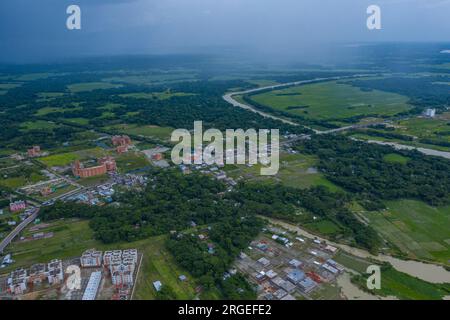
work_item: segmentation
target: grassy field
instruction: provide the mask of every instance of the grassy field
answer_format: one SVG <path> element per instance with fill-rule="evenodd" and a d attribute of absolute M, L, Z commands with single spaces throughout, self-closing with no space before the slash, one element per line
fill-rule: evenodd
<path fill-rule="evenodd" d="M 407 135 L 411 135 L 420 138 L 428 138 L 435 139 L 439 138 L 445 141 L 450 142 L 450 112 L 449 112 L 439 115 L 435 118 L 425 118 L 421 117 L 395 122 L 395 132 L 401 134 Z"/>
<path fill-rule="evenodd" d="M 45 157 L 39 158 L 39 161 L 49 167 L 56 166 L 65 166 L 70 164 L 76 160 L 81 160 L 101 157 L 107 154 L 104 150 L 100 148 L 93 148 L 89 149 L 66 153 L 50 155 Z"/>
<path fill-rule="evenodd" d="M 184 70 L 175 70 L 164 72 L 157 70 L 151 71 L 147 73 L 135 74 L 135 75 L 128 73 L 122 76 L 118 77 L 111 77 L 103 79 L 103 81 L 109 81 L 113 82 L 117 81 L 124 82 L 129 84 L 144 85 L 169 84 L 184 81 L 191 81 L 196 79 L 197 72 L 194 70 L 182 69 Z"/>
<path fill-rule="evenodd" d="M 40 262 L 43 263 L 55 258 L 67 259 L 80 256 L 83 251 L 90 248 L 95 248 L 100 250 L 117 249 L 137 248 L 143 255 L 143 259 L 139 275 L 137 281 L 137 285 L 135 293 L 135 299 L 154 299 L 156 293 L 152 285 L 153 281 L 159 280 L 165 285 L 170 286 L 178 299 L 193 299 L 195 294 L 194 289 L 196 287 L 195 280 L 185 271 L 178 268 L 169 252 L 165 249 L 164 244 L 165 236 L 154 237 L 139 241 L 127 243 L 123 242 L 115 244 L 110 244 L 106 245 L 94 239 L 93 231 L 88 227 L 88 221 L 72 220 L 67 219 L 54 222 L 48 227 L 39 231 L 42 232 L 53 232 L 54 236 L 51 238 L 25 242 L 15 242 L 7 249 L 13 253 L 13 257 L 16 262 L 13 266 L 2 269 L 2 274 L 20 266 L 28 267 L 32 264 Z M 177 277 L 182 274 L 187 276 L 187 282 L 180 282 Z M 29 230 L 24 233 L 30 235 Z"/>
<path fill-rule="evenodd" d="M 20 126 L 22 130 L 30 130 L 49 129 L 53 129 L 59 126 L 57 124 L 53 122 L 40 120 L 35 120 L 37 121 L 30 121 L 21 123 L 21 126 Z"/>
<path fill-rule="evenodd" d="M 374 90 L 369 92 L 362 91 L 358 88 L 338 82 L 334 81 L 288 88 L 255 95 L 250 98 L 261 104 L 275 109 L 284 111 L 296 115 L 301 115 L 308 118 L 325 120 L 330 119 L 341 119 L 354 116 L 374 114 L 381 115 L 393 115 L 411 108 L 407 103 L 407 97 L 396 94 Z"/>
<path fill-rule="evenodd" d="M 145 167 L 149 165 L 149 163 L 146 157 L 141 153 L 128 152 L 120 155 L 116 156 L 116 162 L 120 172 L 124 173 L 137 169 Z"/>
<path fill-rule="evenodd" d="M 317 164 L 317 159 L 313 156 L 298 154 L 280 154 L 280 168 L 278 174 L 271 176 L 261 176 L 260 171 L 261 165 L 259 164 L 249 167 L 242 165 L 236 165 L 226 168 L 227 174 L 231 177 L 237 178 L 241 176 L 249 180 L 258 181 L 266 183 L 281 183 L 287 186 L 298 188 L 307 188 L 311 186 L 315 186 L 320 185 L 328 187 L 332 191 L 340 190 L 338 189 L 340 188 L 329 181 L 319 172 L 314 168 Z"/>
<path fill-rule="evenodd" d="M 383 160 L 388 163 L 394 163 L 405 164 L 408 162 L 408 158 L 396 153 L 392 153 L 384 156 Z"/>
<path fill-rule="evenodd" d="M 134 98 L 139 99 L 150 99 L 161 100 L 165 100 L 169 99 L 173 97 L 180 97 L 194 95 L 190 93 L 178 92 L 173 93 L 169 92 L 155 92 L 153 93 L 134 93 L 119 95 L 122 97 Z"/>
<path fill-rule="evenodd" d="M 441 299 L 448 294 L 448 290 L 450 289 L 450 284 L 446 284 L 442 285 L 429 283 L 427 282 L 398 271 L 393 268 L 389 268 L 381 271 L 381 289 L 371 291 L 372 293 L 383 296 L 394 296 L 400 299 L 413 300 L 436 300 Z M 334 258 L 337 262 L 362 274 L 364 278 L 358 283 L 361 288 L 367 290 L 365 281 L 367 274 L 365 274 L 367 267 L 373 263 L 369 261 L 346 254 L 341 252 L 336 256 Z"/>
<path fill-rule="evenodd" d="M 80 92 L 91 91 L 101 89 L 107 89 L 118 88 L 122 87 L 122 85 L 105 82 L 88 82 L 86 83 L 82 83 L 72 84 L 68 86 L 68 88 L 71 92 L 76 93 Z"/>
<path fill-rule="evenodd" d="M 388 201 L 387 204 L 388 210 L 381 212 L 363 212 L 363 215 L 369 219 L 372 226 L 385 238 L 392 243 L 411 258 L 416 258 L 430 260 L 436 260 L 450 265 L 450 235 L 449 231 L 450 219 L 450 206 L 436 208 L 419 201 L 410 200 Z"/>
<path fill-rule="evenodd" d="M 162 140 L 170 140 L 171 134 L 174 129 L 170 127 L 161 127 L 153 125 L 146 125 L 142 126 L 131 124 L 120 124 L 106 127 L 104 128 L 108 130 L 113 129 L 125 134 L 141 135 L 145 137 L 155 138 Z"/>

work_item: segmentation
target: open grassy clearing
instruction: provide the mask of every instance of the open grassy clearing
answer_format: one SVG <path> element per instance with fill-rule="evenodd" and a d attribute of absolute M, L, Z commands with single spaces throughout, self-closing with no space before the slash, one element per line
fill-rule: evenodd
<path fill-rule="evenodd" d="M 137 248 L 143 255 L 143 260 L 136 284 L 135 299 L 154 299 L 156 294 L 152 284 L 154 280 L 159 280 L 165 285 L 170 286 L 178 299 L 194 299 L 196 283 L 188 272 L 180 269 L 164 246 L 165 236 L 152 237 L 147 239 L 129 243 L 123 242 L 112 244 L 104 244 L 94 239 L 94 235 L 87 221 L 71 219 L 54 221 L 49 227 L 39 230 L 39 232 L 53 232 L 55 236 L 51 238 L 25 242 L 13 242 L 8 250 L 12 252 L 15 262 L 12 266 L 2 269 L 2 274 L 20 266 L 28 267 L 35 263 L 45 263 L 55 258 L 66 259 L 80 256 L 83 251 L 90 248 L 101 250 Z M 187 282 L 180 282 L 177 277 L 182 274 L 187 276 Z M 29 235 L 32 233 L 26 230 L 25 234 Z"/>
<path fill-rule="evenodd" d="M 288 88 L 250 96 L 253 101 L 277 110 L 281 110 L 296 115 L 301 115 L 307 118 L 324 120 L 333 119 L 341 119 L 363 115 L 374 115 L 372 114 L 391 116 L 411 108 L 407 103 L 408 98 L 400 95 L 376 90 L 370 91 L 363 91 L 358 88 L 352 86 L 341 82 L 332 81 Z"/>
<path fill-rule="evenodd" d="M 339 187 L 327 180 L 315 167 L 318 161 L 314 156 L 298 154 L 280 154 L 280 168 L 278 173 L 273 176 L 261 176 L 260 173 L 261 165 L 257 164 L 251 167 L 244 165 L 235 165 L 226 167 L 227 174 L 232 177 L 237 178 L 241 176 L 245 179 L 267 183 L 281 183 L 287 186 L 298 188 L 307 188 L 311 186 L 315 186 L 320 185 L 328 187 L 332 191 L 339 190 Z"/>
<path fill-rule="evenodd" d="M 128 74 L 120 77 L 110 77 L 102 79 L 102 81 L 132 84 L 141 85 L 153 85 L 174 83 L 178 82 L 187 81 L 194 81 L 197 77 L 197 72 L 194 70 L 181 70 L 165 71 L 155 70 L 155 72 L 148 72 L 150 73 L 132 75 Z"/>
<path fill-rule="evenodd" d="M 392 153 L 386 155 L 383 160 L 388 163 L 394 163 L 405 164 L 408 162 L 408 158 L 396 153 Z"/>
<path fill-rule="evenodd" d="M 439 115 L 435 118 L 431 118 L 419 117 L 401 121 L 395 123 L 395 132 L 401 134 L 407 135 L 411 135 L 419 138 L 423 138 L 440 139 L 445 141 L 450 142 L 450 112 L 446 112 L 446 113 Z"/>
<path fill-rule="evenodd" d="M 381 212 L 363 212 L 362 214 L 370 220 L 370 224 L 387 240 L 392 243 L 410 258 L 415 258 L 429 260 L 435 260 L 450 265 L 450 234 L 449 230 L 450 222 L 450 206 L 436 208 L 419 201 L 411 200 L 387 201 L 388 210 Z"/>
<path fill-rule="evenodd" d="M 21 125 L 21 129 L 26 131 L 27 130 L 33 130 L 48 129 L 52 129 L 60 126 L 55 123 L 50 121 L 37 120 L 35 121 L 31 121 L 23 122 Z"/>
<path fill-rule="evenodd" d="M 76 160 L 82 160 L 102 157 L 108 154 L 104 149 L 97 147 L 99 148 L 95 148 L 66 153 L 50 155 L 45 157 L 39 158 L 39 161 L 46 165 L 50 167 L 55 166 L 65 166 L 70 164 Z"/>
<path fill-rule="evenodd" d="M 125 173 L 128 172 L 145 167 L 149 165 L 149 163 L 146 157 L 141 153 L 133 152 L 130 152 L 119 155 L 115 157 L 118 168 L 121 173 Z"/>
<path fill-rule="evenodd" d="M 115 125 L 106 127 L 104 129 L 110 130 L 112 129 L 122 133 L 127 134 L 140 135 L 145 137 L 156 138 L 162 140 L 170 140 L 171 135 L 174 129 L 169 127 L 161 127 L 153 125 L 146 125 L 124 124 Z"/>
<path fill-rule="evenodd" d="M 190 93 L 178 92 L 170 93 L 172 92 L 163 92 L 145 93 L 141 92 L 143 93 L 134 93 L 119 95 L 122 97 L 129 98 L 144 99 L 165 100 L 169 99 L 173 97 L 178 97 L 189 96 L 194 95 Z"/>
<path fill-rule="evenodd" d="M 106 82 L 88 82 L 86 83 L 82 83 L 72 84 L 68 86 L 69 91 L 76 93 L 80 92 L 91 91 L 101 89 L 106 89 L 119 88 L 123 86 L 119 84 L 114 84 Z"/>

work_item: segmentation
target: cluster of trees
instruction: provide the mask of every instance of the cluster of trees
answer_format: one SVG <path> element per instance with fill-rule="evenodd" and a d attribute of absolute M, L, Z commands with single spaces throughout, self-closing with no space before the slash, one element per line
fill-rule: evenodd
<path fill-rule="evenodd" d="M 394 139 L 406 141 L 413 141 L 414 137 L 397 133 L 393 132 L 388 132 L 370 129 L 365 129 L 367 130 L 359 130 L 356 132 L 360 132 L 370 136 L 387 138 L 388 139 Z"/>
<path fill-rule="evenodd" d="M 208 177 L 195 174 L 185 176 L 180 173 L 171 170 L 156 173 L 153 179 L 144 192 L 128 192 L 117 195 L 115 200 L 121 203 L 121 207 L 98 207 L 80 204 L 58 202 L 51 206 L 42 208 L 41 214 L 42 220 L 51 220 L 61 218 L 76 217 L 90 219 L 90 226 L 95 232 L 96 238 L 106 243 L 121 241 L 133 241 L 154 235 L 166 233 L 171 230 L 183 230 L 187 228 L 192 220 L 200 224 L 211 223 L 217 221 L 218 217 L 232 213 L 233 207 L 221 199 L 219 193 L 225 190 L 225 186 L 221 183 Z"/>
<path fill-rule="evenodd" d="M 224 277 L 224 275 L 230 267 L 241 250 L 245 248 L 248 244 L 260 231 L 263 224 L 263 222 L 252 215 L 248 217 L 237 212 L 234 215 L 222 218 L 212 225 L 209 232 L 210 239 L 214 245 L 214 253 L 208 252 L 208 248 L 206 243 L 201 241 L 194 235 L 187 233 L 174 234 L 168 241 L 166 245 L 175 258 L 178 264 L 195 276 L 206 289 L 210 289 L 214 287 L 220 288 L 222 293 L 226 299 L 252 299 L 256 298 L 254 289 L 241 275 L 237 274 L 230 277 Z"/>
<path fill-rule="evenodd" d="M 398 151 L 388 146 L 376 145 L 350 139 L 344 136 L 335 135 L 315 136 L 310 140 L 298 145 L 297 150 L 318 156 L 320 160 L 319 165 L 320 170 L 325 173 L 326 177 L 333 182 L 349 191 L 363 196 L 368 199 L 385 199 L 416 198 L 424 201 L 432 205 L 442 205 L 450 202 L 450 161 L 444 158 L 427 156 L 417 151 Z M 404 163 L 394 163 L 386 161 L 385 156 L 396 153 L 409 159 Z"/>
<path fill-rule="evenodd" d="M 230 198 L 240 203 L 243 210 L 266 216 L 297 222 L 303 218 L 297 215 L 298 209 L 305 209 L 313 215 L 333 222 L 341 228 L 340 234 L 333 237 L 344 237 L 352 239 L 355 245 L 362 247 L 369 250 L 374 253 L 378 251 L 381 243 L 380 239 L 374 230 L 370 227 L 360 222 L 346 206 L 352 199 L 347 193 L 336 193 L 330 192 L 326 187 L 316 187 L 300 190 L 296 188 L 288 187 L 281 185 L 264 185 L 252 183 L 240 184 L 235 193 L 230 194 Z"/>
<path fill-rule="evenodd" d="M 145 191 L 119 194 L 116 198 L 121 206 L 96 207 L 83 204 L 58 202 L 51 206 L 42 208 L 40 215 L 44 221 L 74 217 L 89 219 L 96 238 L 106 243 L 121 241 L 133 241 L 155 235 L 167 233 L 173 230 L 188 230 L 192 221 L 200 225 L 209 225 L 209 239 L 214 245 L 214 254 L 209 253 L 206 243 L 187 233 L 178 233 L 167 240 L 167 247 L 173 254 L 178 264 L 190 272 L 207 289 L 218 287 L 226 299 L 247 299 L 254 298 L 254 289 L 241 276 L 237 275 L 224 279 L 224 274 L 231 266 L 236 257 L 260 231 L 263 224 L 250 210 L 241 210 L 232 200 L 222 197 L 225 187 L 222 183 L 203 175 L 193 174 L 187 176 L 171 170 L 156 172 Z M 170 298 L 172 294 L 169 290 L 160 294 L 162 298 Z"/>

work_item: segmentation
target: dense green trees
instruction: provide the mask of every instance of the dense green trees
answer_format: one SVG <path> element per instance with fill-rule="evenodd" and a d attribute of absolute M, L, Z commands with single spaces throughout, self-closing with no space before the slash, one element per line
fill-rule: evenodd
<path fill-rule="evenodd" d="M 231 198 L 239 202 L 246 211 L 295 222 L 301 221 L 299 217 L 296 213 L 299 209 L 305 209 L 309 212 L 317 216 L 330 221 L 340 226 L 342 230 L 340 235 L 351 238 L 355 244 L 376 253 L 381 242 L 379 237 L 373 229 L 360 222 L 347 207 L 347 205 L 351 198 L 348 194 L 330 192 L 326 187 L 318 187 L 302 190 L 281 185 L 264 185 L 248 183 L 239 185 L 239 188 L 234 193 L 230 194 Z"/>
<path fill-rule="evenodd" d="M 444 158 L 428 156 L 415 151 L 399 151 L 387 146 L 376 145 L 350 139 L 343 136 L 328 135 L 324 136 L 316 136 L 312 139 L 298 145 L 298 150 L 319 156 L 319 167 L 329 180 L 343 187 L 350 192 L 360 195 L 367 199 L 387 199 L 414 198 L 422 200 L 433 205 L 442 205 L 450 202 L 450 161 Z M 393 163 L 385 160 L 385 156 L 394 152 L 399 154 L 409 159 L 404 163 Z"/>

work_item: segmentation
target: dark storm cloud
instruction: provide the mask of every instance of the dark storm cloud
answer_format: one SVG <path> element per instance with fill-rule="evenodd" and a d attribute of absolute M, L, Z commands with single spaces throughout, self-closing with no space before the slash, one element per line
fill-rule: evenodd
<path fill-rule="evenodd" d="M 269 54 L 304 51 L 311 47 L 336 42 L 383 41 L 450 41 L 450 1 L 445 0 L 233 0 L 0 0 L 0 60 L 39 60 L 99 54 L 120 54 L 174 52 L 200 52 L 213 48 L 239 48 Z M 371 32 L 366 29 L 366 7 L 371 4 L 379 4 L 382 9 L 383 30 Z M 78 4 L 82 10 L 82 30 L 70 31 L 66 29 L 66 7 L 71 4 Z"/>

